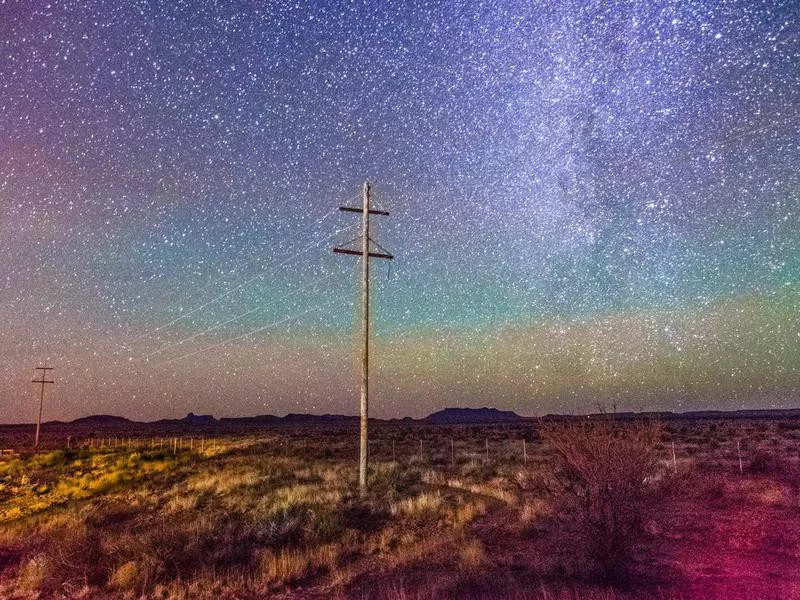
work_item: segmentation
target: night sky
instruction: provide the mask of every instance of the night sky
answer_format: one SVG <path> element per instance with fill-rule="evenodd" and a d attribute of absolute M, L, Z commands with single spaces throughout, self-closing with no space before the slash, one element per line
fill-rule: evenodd
<path fill-rule="evenodd" d="M 0 1 L 0 422 L 32 422 L 38 402 L 33 368 L 47 359 L 57 383 L 46 391 L 45 420 L 109 413 L 140 419 L 184 416 L 189 411 L 225 416 L 296 412 L 357 414 L 358 258 L 331 254 L 331 247 L 357 237 L 358 215 L 337 212 L 339 204 L 358 205 L 361 183 L 370 180 L 376 205 L 392 214 L 374 219 L 375 238 L 397 258 L 374 262 L 374 328 L 371 414 L 378 417 L 421 416 L 446 406 L 494 406 L 527 414 L 594 412 L 601 405 L 624 410 L 675 410 L 797 406 L 800 383 L 800 5 L 796 2 L 567 2 L 299 2 L 125 1 Z"/>

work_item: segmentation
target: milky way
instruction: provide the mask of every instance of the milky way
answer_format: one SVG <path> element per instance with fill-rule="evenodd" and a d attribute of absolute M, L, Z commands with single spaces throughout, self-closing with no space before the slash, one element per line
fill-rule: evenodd
<path fill-rule="evenodd" d="M 0 0 L 0 248 L 3 258 L 0 298 L 0 421 L 28 422 L 35 416 L 34 366 L 46 360 L 57 367 L 44 416 L 63 419 L 102 412 L 147 419 L 197 412 L 231 415 L 297 412 L 357 412 L 353 324 L 358 319 L 356 261 L 329 251 L 357 236 L 356 216 L 334 210 L 341 204 L 357 204 L 361 181 L 373 182 L 375 203 L 392 215 L 376 218 L 376 237 L 397 259 L 375 265 L 373 415 L 385 417 L 423 414 L 447 405 L 492 405 L 529 414 L 593 411 L 602 404 L 633 410 L 796 406 L 800 373 L 800 6 L 793 2 L 297 2 L 18 2 Z"/>

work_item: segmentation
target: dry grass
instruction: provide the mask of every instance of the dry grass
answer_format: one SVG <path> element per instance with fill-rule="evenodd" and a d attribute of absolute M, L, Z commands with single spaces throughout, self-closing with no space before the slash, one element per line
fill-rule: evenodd
<path fill-rule="evenodd" d="M 399 427 L 376 431 L 369 496 L 358 498 L 351 431 L 295 430 L 217 441 L 214 450 L 169 453 L 147 448 L 58 450 L 0 461 L 0 597 L 260 598 L 266 596 L 384 598 L 485 597 L 620 600 L 630 593 L 585 579 L 596 564 L 613 577 L 647 564 L 649 537 L 673 540 L 669 526 L 651 522 L 655 509 L 678 492 L 682 502 L 724 512 L 747 506 L 771 518 L 800 506 L 800 488 L 793 426 L 679 426 L 666 431 L 655 427 L 601 423 L 587 427 L 574 425 L 518 429 L 498 428 L 438 430 Z M 521 463 L 519 438 L 528 438 L 528 465 Z M 735 439 L 740 439 L 745 474 L 739 475 Z M 739 536 L 750 541 L 743 551 L 754 552 L 763 537 Z M 679 475 L 672 475 L 671 442 L 675 441 Z M 780 546 L 792 548 L 790 532 L 781 534 Z M 488 437 L 491 461 L 481 454 Z M 417 456 L 420 436 L 427 454 Z M 393 441 L 399 460 L 390 461 Z M 450 438 L 458 453 L 453 465 Z"/>
<path fill-rule="evenodd" d="M 483 544 L 478 539 L 469 539 L 460 547 L 458 564 L 461 569 L 468 572 L 473 573 L 480 571 L 487 565 L 488 561 Z"/>
<path fill-rule="evenodd" d="M 283 585 L 297 583 L 315 574 L 322 573 L 328 573 L 334 570 L 339 556 L 340 550 L 337 544 L 326 544 L 311 548 L 303 548 L 285 549 L 276 551 L 268 549 L 261 553 L 259 559 L 258 574 L 268 582 Z"/>

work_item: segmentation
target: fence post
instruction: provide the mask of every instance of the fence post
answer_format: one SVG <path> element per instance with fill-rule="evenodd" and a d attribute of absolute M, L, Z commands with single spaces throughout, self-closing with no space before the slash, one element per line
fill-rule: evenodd
<path fill-rule="evenodd" d="M 673 469 L 674 473 L 677 473 L 677 464 L 676 459 L 675 444 L 673 439 L 671 446 L 672 444 L 672 453 Z"/>
<path fill-rule="evenodd" d="M 740 440 L 737 439 L 737 452 L 739 467 L 740 475 L 743 474 L 743 466 L 741 453 L 740 446 Z"/>

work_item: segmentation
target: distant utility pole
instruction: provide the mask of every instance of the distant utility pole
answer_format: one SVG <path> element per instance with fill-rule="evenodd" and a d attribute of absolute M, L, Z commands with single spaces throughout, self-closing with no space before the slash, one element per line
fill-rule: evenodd
<path fill-rule="evenodd" d="M 374 243 L 379 249 L 385 250 L 370 238 L 370 215 L 378 215 L 389 216 L 388 212 L 370 209 L 370 182 L 364 182 L 361 208 L 345 207 L 340 207 L 340 211 L 362 213 L 361 251 L 337 247 L 333 248 L 333 253 L 361 256 L 362 264 L 362 301 L 363 305 L 362 326 L 363 339 L 362 354 L 362 368 L 360 392 L 360 445 L 359 468 L 359 488 L 362 496 L 366 493 L 367 485 L 368 444 L 369 350 L 369 325 L 370 319 L 369 304 L 370 273 L 369 269 L 370 257 L 393 260 L 393 255 L 386 252 L 370 252 L 370 242 Z"/>
<path fill-rule="evenodd" d="M 45 379 L 47 372 L 54 369 L 53 367 L 48 367 L 45 362 L 45 366 L 34 368 L 38 371 L 42 371 L 41 378 L 32 380 L 32 383 L 36 383 L 41 384 L 40 399 L 36 429 L 35 440 L 35 448 L 38 448 L 39 444 L 41 419 L 42 417 L 43 399 L 45 387 L 46 384 L 53 384 L 54 381 Z"/>

